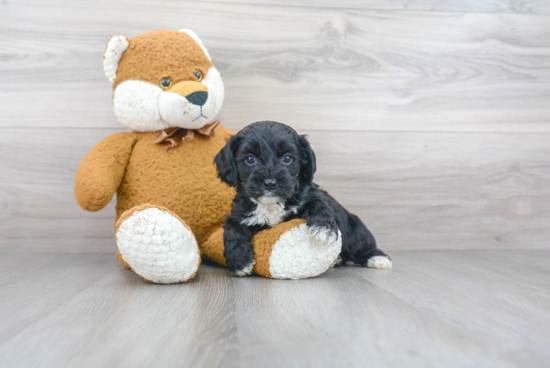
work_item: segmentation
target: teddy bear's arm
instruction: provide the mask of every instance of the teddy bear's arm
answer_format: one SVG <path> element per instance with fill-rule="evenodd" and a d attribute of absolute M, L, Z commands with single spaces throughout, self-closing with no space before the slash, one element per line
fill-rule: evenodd
<path fill-rule="evenodd" d="M 341 234 L 336 241 L 329 241 L 313 236 L 310 232 L 305 219 L 293 219 L 257 233 L 252 240 L 255 263 L 252 272 L 257 275 L 278 279 L 298 279 L 316 276 L 324 272 L 334 263 L 341 251 L 342 242 Z M 213 261 L 226 267 L 224 253 L 223 228 L 218 228 L 201 246 L 201 254 Z"/>
<path fill-rule="evenodd" d="M 75 197 L 80 206 L 84 209 L 90 211 L 98 211 L 107 205 L 118 188 L 122 179 L 134 145 L 137 139 L 135 134 L 126 132 L 114 134 L 104 139 L 89 152 L 81 162 L 77 171 L 74 188 Z"/>

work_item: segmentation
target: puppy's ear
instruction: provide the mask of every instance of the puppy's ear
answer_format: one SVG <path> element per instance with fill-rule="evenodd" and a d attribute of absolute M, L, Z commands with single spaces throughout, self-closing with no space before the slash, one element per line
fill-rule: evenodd
<path fill-rule="evenodd" d="M 302 159 L 300 176 L 307 184 L 311 184 L 314 174 L 316 170 L 316 159 L 315 154 L 306 138 L 306 135 L 299 135 L 298 138 L 298 146 Z"/>
<path fill-rule="evenodd" d="M 222 150 L 215 156 L 214 160 L 218 173 L 218 177 L 224 182 L 230 186 L 233 187 L 237 186 L 239 179 L 238 172 L 235 161 L 235 154 L 237 150 L 240 143 L 241 137 L 236 136 L 232 136 Z"/>

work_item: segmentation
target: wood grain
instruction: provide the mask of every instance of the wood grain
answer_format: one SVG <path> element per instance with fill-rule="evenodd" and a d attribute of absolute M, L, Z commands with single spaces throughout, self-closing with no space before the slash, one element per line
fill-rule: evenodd
<path fill-rule="evenodd" d="M 519 14 L 449 13 L 347 9 L 219 3 L 130 0 L 119 1 L 87 0 L 78 2 L 25 0 L 3 0 L 0 15 L 0 102 L 0 127 L 118 127 L 111 106 L 111 89 L 102 71 L 102 53 L 109 36 L 118 33 L 133 36 L 160 28 L 177 29 L 184 27 L 193 29 L 203 38 L 224 78 L 226 86 L 226 99 L 221 118 L 227 124 L 240 128 L 254 121 L 270 119 L 291 123 L 299 129 L 340 130 L 550 132 L 550 88 L 550 17 Z"/>
<path fill-rule="evenodd" d="M 325 0 L 316 6 L 271 5 L 268 0 L 248 4 L 228 2 L 119 1 L 5 0 L 0 3 L 0 248 L 6 250 L 115 251 L 113 226 L 114 202 L 98 213 L 86 213 L 77 206 L 72 191 L 74 176 L 81 158 L 105 136 L 121 130 L 112 111 L 112 91 L 102 71 L 102 52 L 109 37 L 117 32 L 133 36 L 162 27 L 169 29 L 192 28 L 204 39 L 225 79 L 227 97 L 221 118 L 223 124 L 237 130 L 254 121 L 267 119 L 280 120 L 311 136 L 320 163 L 316 180 L 367 223 L 384 249 L 451 249 L 548 248 L 550 236 L 548 225 L 550 199 L 548 170 L 550 121 L 550 16 L 540 15 L 546 3 L 536 1 L 482 2 L 435 2 L 365 2 L 362 10 L 356 2 L 337 3 L 346 8 L 336 8 Z M 402 10 L 368 10 L 382 6 Z"/>
<path fill-rule="evenodd" d="M 547 251 L 541 252 L 542 258 L 532 263 L 533 252 L 517 260 L 514 252 L 393 252 L 395 268 L 388 272 L 350 268 L 335 269 L 319 278 L 290 284 L 260 280 L 256 284 L 238 279 L 235 289 L 245 297 L 236 299 L 245 316 L 241 339 L 245 346 L 250 346 L 243 355 L 244 361 L 269 366 L 363 366 L 409 366 L 414 367 L 437 366 L 463 367 L 476 366 L 544 366 L 548 360 L 545 342 L 550 333 L 550 316 L 546 308 L 548 298 L 539 294 L 549 283 L 539 279 L 547 276 Z M 272 346 L 277 346 L 287 354 L 278 354 L 273 351 Z M 527 336 L 540 336 L 542 340 L 532 341 Z M 531 269 L 526 275 L 519 276 L 520 270 Z M 533 286 L 531 290 L 520 290 L 527 285 Z M 257 306 L 251 306 L 250 300 L 257 300 Z M 486 270 L 487 265 L 498 270 Z M 524 355 L 529 350 L 532 354 Z"/>
<path fill-rule="evenodd" d="M 2 0 L 0 8 L 0 367 L 282 367 L 389 367 L 547 367 L 550 357 L 546 344 L 550 339 L 549 285 L 550 239 L 550 2 L 541 0 L 478 1 L 416 0 L 391 1 L 321 0 L 315 2 L 280 0 L 155 1 L 139 0 Z M 317 278 L 297 281 L 270 280 L 257 277 L 237 278 L 221 267 L 203 265 L 194 280 L 180 285 L 151 285 L 120 266 L 114 256 L 114 201 L 97 214 L 80 210 L 73 196 L 73 181 L 80 159 L 104 137 L 122 130 L 112 111 L 112 91 L 102 71 L 102 53 L 109 37 L 117 32 L 130 37 L 160 28 L 196 30 L 206 44 L 226 84 L 226 99 L 221 116 L 222 124 L 237 130 L 254 121 L 270 119 L 284 122 L 309 135 L 319 160 L 316 181 L 365 222 L 395 263 L 392 271 L 348 267 L 333 269 Z"/>
<path fill-rule="evenodd" d="M 296 281 L 271 280 L 259 277 L 234 278 L 225 268 L 202 265 L 195 280 L 185 284 L 163 286 L 148 284 L 118 264 L 113 254 L 100 254 L 2 253 L 0 260 L 10 259 L 6 266 L 0 268 L 0 327 L 0 366 L 35 367 L 120 367 L 336 367 L 385 367 L 392 366 L 427 367 L 546 367 L 550 357 L 546 344 L 550 337 L 549 285 L 550 250 L 494 250 L 490 251 L 395 251 L 391 253 L 395 267 L 391 270 L 377 270 L 354 267 L 333 268 L 318 278 Z"/>
<path fill-rule="evenodd" d="M 405 0 L 397 1 L 375 0 L 347 0 L 343 1 L 325 0 L 310 1 L 302 0 L 240 0 L 237 2 L 255 5 L 301 6 L 314 7 L 345 8 L 386 10 L 403 10 L 426 11 L 449 12 L 477 12 L 500 13 L 550 14 L 550 2 L 543 0 L 510 0 L 506 1 L 472 0 L 453 1 L 443 0 Z M 228 3 L 235 3 L 231 0 L 206 0 L 217 3 L 221 2 Z"/>
<path fill-rule="evenodd" d="M 40 320 L 24 321 L 26 309 L 13 309 L 10 314 L 0 313 L 0 319 L 18 327 L 16 333 L 0 331 L 0 366 L 34 366 L 38 367 L 61 366 L 97 367 L 102 366 L 223 367 L 237 367 L 236 319 L 234 315 L 234 293 L 231 287 L 231 278 L 225 275 L 226 271 L 206 268 L 195 279 L 184 285 L 156 285 L 145 282 L 131 272 L 120 266 L 113 253 L 93 256 L 102 260 L 103 267 L 111 270 L 98 280 L 93 280 L 82 266 L 87 256 L 39 254 L 26 255 L 28 271 L 36 263 L 49 265 L 32 272 L 42 274 L 43 286 L 35 283 L 33 274 L 27 274 L 17 294 L 12 292 L 9 299 L 12 304 L 34 305 L 36 309 L 43 304 L 40 295 L 55 290 L 63 295 L 64 300 L 58 302 L 56 308 L 43 314 Z M 64 272 L 72 284 L 80 284 L 82 291 L 73 295 L 54 280 L 60 278 L 57 270 Z M 18 281 L 24 269 L 13 267 L 2 270 L 2 276 L 8 281 Z M 16 350 L 14 346 L 24 339 L 31 343 L 22 343 Z M 75 257 L 81 258 L 78 266 L 72 262 Z M 15 286 L 4 283 L 2 290 Z"/>
<path fill-rule="evenodd" d="M 115 246 L 114 241 L 114 201 L 101 211 L 96 213 L 86 212 L 79 207 L 74 198 L 73 189 L 76 172 L 81 159 L 103 138 L 117 131 L 114 130 L 78 129 L 2 129 L 0 149 L 0 227 L 10 230 L 0 236 L 0 248 L 45 250 L 88 251 L 113 251 Z"/>
<path fill-rule="evenodd" d="M 548 136 L 496 134 L 488 134 L 356 132 L 352 134 L 341 132 L 331 134 L 311 132 L 311 140 L 317 153 L 319 169 L 315 180 L 323 186 L 349 210 L 358 214 L 376 235 L 380 246 L 405 249 L 409 246 L 414 249 L 463 249 L 513 247 L 549 247 L 550 229 L 547 225 L 550 217 L 550 154 L 547 150 Z"/>
<path fill-rule="evenodd" d="M 308 134 L 316 152 L 318 169 L 315 180 L 352 212 L 358 214 L 374 233 L 382 249 L 445 249 L 548 248 L 550 236 L 548 221 L 550 214 L 550 148 L 548 134 L 528 134 L 396 132 L 326 132 L 300 131 Z M 77 205 L 73 193 L 74 176 L 80 160 L 101 139 L 117 131 L 108 129 L 4 129 L 0 139 L 0 200 L 2 210 L 0 216 L 0 248 L 6 250 L 114 251 L 114 202 L 98 213 L 87 213 Z M 18 139 L 25 136 L 24 146 Z"/>
<path fill-rule="evenodd" d="M 0 345 L 34 323 L 40 320 L 89 287 L 109 273 L 120 267 L 117 260 L 106 259 L 106 255 L 90 253 L 85 253 L 76 255 L 64 254 L 49 255 L 41 253 L 27 254 L 15 253 L 8 256 L 3 253 L 2 258 L 12 262 L 1 265 L 0 282 L 0 320 Z"/>

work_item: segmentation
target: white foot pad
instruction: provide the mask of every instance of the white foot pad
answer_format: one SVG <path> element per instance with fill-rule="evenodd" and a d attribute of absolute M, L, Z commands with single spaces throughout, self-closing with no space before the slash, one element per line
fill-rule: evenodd
<path fill-rule="evenodd" d="M 317 276 L 327 270 L 338 257 L 341 251 L 342 239 L 340 231 L 336 240 L 330 239 L 322 239 L 312 234 L 309 230 L 307 224 L 303 224 L 288 231 L 280 237 L 278 241 L 274 244 L 270 258 L 270 265 L 269 270 L 272 277 L 278 279 L 300 279 Z"/>
<path fill-rule="evenodd" d="M 327 242 L 332 243 L 336 241 L 338 236 L 339 235 L 325 227 L 313 226 L 312 226 L 308 228 L 311 234 L 312 235 L 318 237 L 321 242 Z"/>
<path fill-rule="evenodd" d="M 367 267 L 371 268 L 386 269 L 391 269 L 392 267 L 392 262 L 388 257 L 384 256 L 375 256 L 370 258 L 369 258 L 367 263 Z"/>
<path fill-rule="evenodd" d="M 169 213 L 156 208 L 148 208 L 134 213 L 121 224 L 116 235 L 117 244 L 123 258 L 132 268 L 135 273 L 148 280 L 157 283 L 171 283 L 187 281 L 198 270 L 200 259 L 198 247 L 195 237 L 180 221 Z"/>
<path fill-rule="evenodd" d="M 252 263 L 241 270 L 237 271 L 236 272 L 237 275 L 242 277 L 251 275 L 252 273 L 253 268 L 256 263 L 256 262 L 254 259 Z"/>

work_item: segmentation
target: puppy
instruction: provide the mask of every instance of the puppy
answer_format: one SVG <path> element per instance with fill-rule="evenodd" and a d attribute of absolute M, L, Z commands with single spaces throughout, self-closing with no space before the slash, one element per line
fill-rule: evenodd
<path fill-rule="evenodd" d="M 229 269 L 241 276 L 250 274 L 255 263 L 251 239 L 257 232 L 295 218 L 302 218 L 306 220 L 311 234 L 329 242 L 337 241 L 338 236 L 342 236 L 342 249 L 337 266 L 349 263 L 376 268 L 391 268 L 392 263 L 389 257 L 377 248 L 373 235 L 356 215 L 351 214 L 326 192 L 312 182 L 316 167 L 315 155 L 304 135 L 298 135 L 295 130 L 286 125 L 270 121 L 252 123 L 230 139 L 226 146 L 217 154 L 214 160 L 220 179 L 237 190 L 231 214 L 226 217 L 224 229 L 225 258 Z"/>

